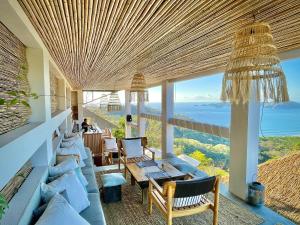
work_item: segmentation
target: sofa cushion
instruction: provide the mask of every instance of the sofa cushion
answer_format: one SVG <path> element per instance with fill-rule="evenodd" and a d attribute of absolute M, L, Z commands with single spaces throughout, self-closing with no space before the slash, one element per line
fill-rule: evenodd
<path fill-rule="evenodd" d="M 86 187 L 87 192 L 90 193 L 99 193 L 99 188 L 97 183 L 96 178 L 94 173 L 88 173 L 84 175 L 87 180 L 88 184 Z"/>
<path fill-rule="evenodd" d="M 88 196 L 88 198 L 91 203 L 90 207 L 86 208 L 85 210 L 80 213 L 80 215 L 84 218 L 92 225 L 106 225 L 105 219 L 102 207 L 98 193 L 89 193 Z"/>
<path fill-rule="evenodd" d="M 73 147 L 71 148 L 77 147 L 80 151 L 80 152 L 82 159 L 86 159 L 87 157 L 87 156 L 84 145 L 83 140 L 81 138 L 77 138 L 74 140 L 66 141 L 67 139 L 62 141 L 61 146 L 62 147 Z"/>
<path fill-rule="evenodd" d="M 125 140 L 127 139 L 122 140 L 122 145 L 127 155 L 127 158 L 140 157 L 143 155 L 143 147 L 141 145 L 141 139 L 139 138 L 137 139 L 131 139 Z"/>
<path fill-rule="evenodd" d="M 89 167 L 88 166 L 80 168 L 82 169 L 82 172 L 84 175 L 89 174 L 94 174 L 94 171 L 93 167 Z"/>
<path fill-rule="evenodd" d="M 71 206 L 61 195 L 57 194 L 50 200 L 50 201 L 45 211 L 41 217 L 39 219 L 36 224 L 37 225 L 47 225 L 62 224 L 83 225 L 89 225 L 89 223 L 76 212 Z"/>
<path fill-rule="evenodd" d="M 50 166 L 49 169 L 49 176 L 58 176 L 62 175 L 68 171 L 76 169 L 78 166 L 78 164 L 75 158 L 74 157 L 70 157 L 68 158 L 67 158 L 63 161 L 55 166 Z"/>
<path fill-rule="evenodd" d="M 44 183 L 41 184 L 41 188 L 42 196 L 45 202 L 46 202 L 56 194 L 66 190 L 67 195 L 69 202 L 74 209 L 78 212 L 80 212 L 89 206 L 90 204 L 87 197 L 87 193 L 77 177 L 77 176 L 74 171 L 69 171 L 69 172 L 60 177 L 52 182 L 48 184 L 44 184 Z"/>
<path fill-rule="evenodd" d="M 57 155 L 79 155 L 80 157 L 80 161 L 79 165 L 80 167 L 84 167 L 85 166 L 85 162 L 84 164 L 83 159 L 80 152 L 79 148 L 71 146 L 72 147 L 61 148 L 63 147 L 58 148 L 57 151 Z"/>
<path fill-rule="evenodd" d="M 87 167 L 93 167 L 94 165 L 93 166 L 93 161 L 90 159 L 88 158 L 84 160 L 83 161 Z"/>

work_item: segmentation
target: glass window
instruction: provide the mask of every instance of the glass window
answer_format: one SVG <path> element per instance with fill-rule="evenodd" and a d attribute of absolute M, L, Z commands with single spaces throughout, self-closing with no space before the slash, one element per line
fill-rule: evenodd
<path fill-rule="evenodd" d="M 157 86 L 148 89 L 149 101 L 145 103 L 145 113 L 154 114 L 161 114 L 161 86 Z"/>
<path fill-rule="evenodd" d="M 177 82 L 175 83 L 174 100 L 174 117 L 199 122 L 227 127 L 231 126 L 230 125 L 230 117 L 231 109 L 229 103 L 225 103 L 220 101 L 220 97 L 222 88 L 222 84 L 223 74 L 219 74 L 215 75 L 207 76 L 195 79 Z"/>
<path fill-rule="evenodd" d="M 199 165 L 198 168 L 203 171 L 210 175 L 222 175 L 222 181 L 228 182 L 229 177 L 229 167 L 230 151 L 229 140 L 227 139 L 218 137 L 213 135 L 200 132 L 196 131 L 175 126 L 174 129 L 174 153 L 177 155 L 185 154 L 199 161 Z"/>

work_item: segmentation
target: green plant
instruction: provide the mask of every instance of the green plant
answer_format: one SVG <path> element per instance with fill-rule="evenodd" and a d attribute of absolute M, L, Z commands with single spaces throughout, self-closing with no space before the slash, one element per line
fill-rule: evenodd
<path fill-rule="evenodd" d="M 25 99 L 31 98 L 36 99 L 38 99 L 38 95 L 36 93 L 32 93 L 28 91 L 20 90 L 17 90 L 13 91 L 9 91 L 5 93 L 10 97 L 8 98 L 0 98 L 0 106 L 2 105 L 6 106 L 7 109 L 9 109 L 18 104 L 21 104 L 29 108 L 30 108 L 30 106 L 28 102 Z M 19 73 L 16 77 L 16 81 L 19 81 L 17 85 L 18 85 L 26 80 L 26 74 L 28 70 L 28 67 L 26 63 L 22 63 L 24 64 L 21 64 Z"/>
<path fill-rule="evenodd" d="M 113 129 L 112 132 L 113 136 L 117 138 L 118 139 L 126 138 L 125 137 L 125 120 L 124 118 L 120 118 L 119 120 L 118 127 Z"/>
<path fill-rule="evenodd" d="M 38 99 L 38 95 L 35 93 L 28 93 L 24 91 L 10 91 L 5 93 L 11 97 L 11 98 L 6 99 L 2 98 L 0 98 L 0 105 L 5 105 L 7 109 L 12 107 L 18 104 L 22 104 L 27 107 L 30 108 L 30 107 L 29 103 L 25 100 L 24 101 L 23 97 L 29 98 Z"/>
<path fill-rule="evenodd" d="M 1 221 L 3 214 L 4 216 L 5 210 L 7 207 L 8 209 L 8 204 L 6 200 L 2 194 L 0 194 L 0 219 Z"/>

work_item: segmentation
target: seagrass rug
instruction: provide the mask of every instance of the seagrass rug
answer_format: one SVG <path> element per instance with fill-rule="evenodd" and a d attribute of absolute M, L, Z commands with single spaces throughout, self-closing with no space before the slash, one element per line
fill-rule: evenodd
<path fill-rule="evenodd" d="M 166 221 L 156 206 L 153 204 L 153 211 L 152 215 L 149 215 L 147 209 L 147 204 L 142 205 L 142 194 L 141 190 L 137 184 L 132 186 L 129 179 L 126 184 L 122 186 L 122 201 L 117 203 L 111 203 L 107 204 L 102 202 L 105 217 L 108 225 L 165 225 Z M 254 225 L 261 224 L 264 220 L 238 204 L 226 198 L 220 194 L 218 225 Z M 173 219 L 173 225 L 206 225 L 211 225 L 213 220 L 213 214 L 211 210 L 207 210 L 206 212 L 190 216 Z M 100 188 L 102 186 L 100 177 L 103 172 L 97 172 L 96 176 Z"/>

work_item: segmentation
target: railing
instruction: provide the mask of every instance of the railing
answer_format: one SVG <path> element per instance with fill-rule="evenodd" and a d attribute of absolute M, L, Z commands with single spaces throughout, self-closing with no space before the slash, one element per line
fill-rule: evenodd
<path fill-rule="evenodd" d="M 206 133 L 225 138 L 229 138 L 230 136 L 230 132 L 229 128 L 215 125 L 209 124 L 180 119 L 175 118 L 171 118 L 168 122 L 173 125 L 201 132 Z M 155 120 L 157 121 L 161 121 L 161 115 L 150 114 L 146 113 L 142 113 L 141 116 L 143 118 Z"/>

